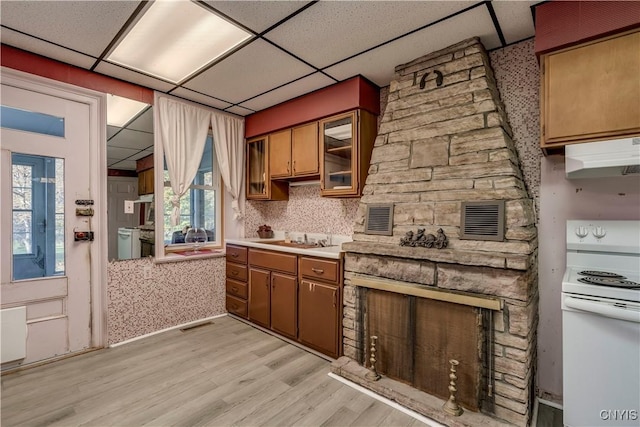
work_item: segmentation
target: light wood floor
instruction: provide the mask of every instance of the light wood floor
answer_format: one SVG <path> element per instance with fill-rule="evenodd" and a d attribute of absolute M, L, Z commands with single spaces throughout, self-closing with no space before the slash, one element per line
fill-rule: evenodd
<path fill-rule="evenodd" d="M 332 425 L 387 426 L 422 426 L 420 422 L 327 376 L 330 364 L 323 359 L 230 317 L 215 319 L 212 324 L 185 331 L 171 331 L 115 348 L 101 350 L 2 377 L 1 426 L 143 426 L 198 426 L 202 425 L 221 426 L 326 426 Z"/>

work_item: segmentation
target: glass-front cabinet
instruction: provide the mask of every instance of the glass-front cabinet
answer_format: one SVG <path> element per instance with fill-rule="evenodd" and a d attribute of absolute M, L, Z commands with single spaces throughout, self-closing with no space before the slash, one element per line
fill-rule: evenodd
<path fill-rule="evenodd" d="M 331 117 L 319 122 L 321 151 L 320 157 L 321 177 L 321 191 L 323 196 L 342 197 L 360 196 L 365 181 L 376 133 L 376 121 L 375 116 L 363 110 L 359 110 Z"/>
<path fill-rule="evenodd" d="M 274 182 L 270 180 L 268 167 L 269 163 L 268 156 L 268 148 L 269 140 L 268 135 L 247 140 L 247 157 L 246 195 L 247 199 L 262 200 L 284 200 L 288 199 L 288 185 L 281 183 Z"/>

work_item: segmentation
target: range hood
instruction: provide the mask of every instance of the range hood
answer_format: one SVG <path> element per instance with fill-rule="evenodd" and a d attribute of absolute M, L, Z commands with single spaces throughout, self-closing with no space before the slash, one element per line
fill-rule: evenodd
<path fill-rule="evenodd" d="M 565 168 L 567 178 L 594 178 L 631 175 L 640 176 L 640 137 L 631 137 L 622 139 L 574 144 L 565 146 Z"/>
<path fill-rule="evenodd" d="M 139 196 L 139 199 L 134 201 L 134 203 L 152 203 L 154 199 L 154 194 L 147 194 Z"/>

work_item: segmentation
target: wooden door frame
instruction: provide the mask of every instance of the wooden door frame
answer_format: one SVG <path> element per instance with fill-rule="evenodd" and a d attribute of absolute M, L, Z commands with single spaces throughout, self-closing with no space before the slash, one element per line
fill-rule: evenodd
<path fill-rule="evenodd" d="M 107 173 L 106 150 L 106 94 L 8 68 L 1 67 L 2 84 L 40 93 L 89 105 L 89 147 L 91 179 L 90 190 L 95 202 L 94 209 L 95 213 L 92 220 L 96 237 L 91 248 L 91 281 L 90 292 L 91 298 L 90 307 L 91 331 L 90 348 L 106 347 L 108 338 L 107 321 L 107 265 L 106 261 L 108 251 L 107 242 Z"/>

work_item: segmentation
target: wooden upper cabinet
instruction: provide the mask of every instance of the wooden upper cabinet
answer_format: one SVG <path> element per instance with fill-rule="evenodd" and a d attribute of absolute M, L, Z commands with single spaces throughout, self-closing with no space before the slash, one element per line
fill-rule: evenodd
<path fill-rule="evenodd" d="M 152 194 L 154 193 L 154 168 L 138 172 L 138 191 L 139 195 Z"/>
<path fill-rule="evenodd" d="M 317 121 L 300 126 L 273 133 L 269 135 L 269 161 L 270 177 L 273 179 L 317 175 L 319 171 L 318 148 L 318 126 Z"/>
<path fill-rule="evenodd" d="M 286 129 L 286 130 L 270 134 L 269 137 L 269 161 L 270 177 L 273 178 L 291 177 L 291 129 Z"/>
<path fill-rule="evenodd" d="M 547 54 L 542 56 L 541 127 L 541 145 L 543 149 L 556 147 L 569 143 L 582 142 L 640 134 L 640 30 L 629 32 L 598 40 Z"/>
<path fill-rule="evenodd" d="M 252 200 L 288 200 L 288 184 L 271 180 L 269 173 L 269 150 L 271 138 L 267 136 L 263 136 L 248 140 L 246 146 L 247 150 L 246 161 L 246 198 Z"/>
<path fill-rule="evenodd" d="M 364 110 L 359 110 L 323 119 L 319 122 L 321 195 L 331 197 L 360 197 L 366 179 L 377 128 L 376 116 Z"/>
<path fill-rule="evenodd" d="M 319 171 L 318 132 L 318 122 L 313 122 L 292 129 L 292 176 L 298 176 L 317 175 Z"/>

